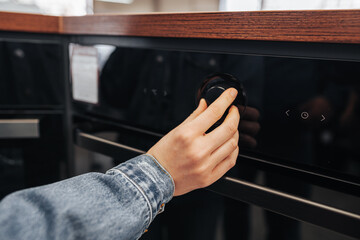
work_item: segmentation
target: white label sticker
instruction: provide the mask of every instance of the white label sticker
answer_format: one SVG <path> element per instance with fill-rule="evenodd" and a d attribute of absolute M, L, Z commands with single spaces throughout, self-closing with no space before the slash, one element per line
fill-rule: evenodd
<path fill-rule="evenodd" d="M 98 103 L 98 70 L 97 49 L 93 47 L 82 46 L 76 45 L 72 45 L 71 51 L 72 51 L 70 60 L 71 64 L 72 85 L 73 95 L 73 99 L 76 100 L 96 104 Z"/>

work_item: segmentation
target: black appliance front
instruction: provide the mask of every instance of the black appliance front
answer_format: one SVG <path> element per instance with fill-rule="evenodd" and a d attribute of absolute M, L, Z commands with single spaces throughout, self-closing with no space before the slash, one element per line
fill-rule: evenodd
<path fill-rule="evenodd" d="M 64 102 L 64 83 L 62 78 L 61 80 L 62 49 L 60 44 L 48 43 L 44 40 L 43 43 L 33 43 L 10 40 L 4 40 L 0 42 L 0 71 L 1 75 L 0 88 L 0 105 L 1 109 L 56 109 L 63 108 Z"/>
<path fill-rule="evenodd" d="M 304 199 L 312 200 L 354 213 L 357 220 L 360 213 L 359 198 L 360 170 L 359 133 L 359 89 L 357 81 L 360 76 L 360 63 L 340 61 L 207 53 L 130 48 L 99 45 L 83 46 L 73 44 L 71 48 L 71 59 L 73 95 L 73 104 L 78 133 L 78 144 L 114 157 L 114 164 L 124 161 L 130 157 L 145 151 L 163 135 L 183 121 L 196 107 L 196 93 L 206 77 L 214 73 L 228 73 L 240 80 L 246 92 L 247 98 L 247 107 L 241 115 L 240 129 L 241 130 L 239 163 L 226 175 L 234 179 L 244 180 Z M 151 232 L 142 238 L 147 239 L 214 239 L 218 219 L 222 219 L 225 239 L 249 239 L 249 206 L 244 204 L 203 191 L 197 191 L 169 204 L 168 212 L 158 218 Z M 270 239 L 300 239 L 300 230 L 298 222 L 270 212 L 266 212 L 264 219 L 268 231 L 262 235 Z M 119 152 L 94 144 L 97 134 L 103 132 L 116 132 L 116 137 L 112 139 L 121 147 L 130 151 Z M 83 62 L 94 63 L 96 76 L 90 81 L 79 73 Z M 331 195 L 317 196 L 323 191 L 330 191 Z M 352 237 L 360 234 L 353 229 Z M 180 235 L 177 223 L 182 225 Z M 344 199 L 350 199 L 345 205 Z M 176 222 L 172 216 L 177 216 Z"/>
<path fill-rule="evenodd" d="M 61 169 L 65 167 L 66 153 L 64 115 L 64 84 L 61 78 L 61 69 L 62 57 L 60 44 L 43 42 L 31 43 L 24 41 L 8 39 L 0 41 L 0 199 L 12 192 L 22 189 L 51 183 L 61 179 Z"/>
<path fill-rule="evenodd" d="M 38 114 L 32 113 L 2 114 L 0 109 L 0 130 L 1 128 L 0 138 L 0 198 L 4 197 L 8 194 L 17 190 L 52 183 L 61 179 L 61 168 L 64 166 L 66 157 L 66 149 L 63 141 L 64 137 L 64 129 L 62 126 L 63 118 L 61 114 L 45 113 Z M 21 129 L 21 133 L 17 134 L 19 129 Z"/>

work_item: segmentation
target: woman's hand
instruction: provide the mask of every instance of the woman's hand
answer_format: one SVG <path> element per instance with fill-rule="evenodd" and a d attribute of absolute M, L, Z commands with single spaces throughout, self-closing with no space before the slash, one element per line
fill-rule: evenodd
<path fill-rule="evenodd" d="M 197 109 L 181 124 L 166 135 L 147 152 L 156 158 L 160 163 L 171 175 L 175 183 L 175 191 L 174 196 L 182 195 L 196 189 L 206 187 L 218 180 L 222 176 L 235 165 L 238 155 L 239 150 L 238 145 L 239 136 L 238 127 L 240 117 L 238 109 L 234 106 L 231 107 L 227 116 L 223 123 L 211 132 L 206 134 L 205 133 L 213 124 L 219 120 L 236 97 L 237 92 L 233 87 L 225 91 L 219 98 L 208 107 L 204 99 L 201 100 Z"/>

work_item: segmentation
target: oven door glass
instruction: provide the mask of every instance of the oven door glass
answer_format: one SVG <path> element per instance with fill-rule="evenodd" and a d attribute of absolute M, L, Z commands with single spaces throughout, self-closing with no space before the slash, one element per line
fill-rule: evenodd
<path fill-rule="evenodd" d="M 60 180 L 61 171 L 66 162 L 66 151 L 64 143 L 64 130 L 62 126 L 63 118 L 61 114 L 26 114 L 0 114 L 0 129 L 8 128 L 15 123 L 17 128 L 32 128 L 34 125 L 26 126 L 35 122 L 37 123 L 35 134 L 31 135 L 23 131 L 24 135 L 15 134 L 15 136 L 8 134 L 4 135 L 5 130 L 0 132 L 0 199 L 8 194 L 17 190 L 51 183 Z"/>
<path fill-rule="evenodd" d="M 242 82 L 247 96 L 247 107 L 242 116 L 239 129 L 243 132 L 240 141 L 240 152 L 249 156 L 262 158 L 283 163 L 291 162 L 297 166 L 309 166 L 315 169 L 323 169 L 358 183 L 360 174 L 359 148 L 360 142 L 358 137 L 360 130 L 357 123 L 359 118 L 359 95 L 357 79 L 360 75 L 360 64 L 356 62 L 348 62 L 238 55 L 201 53 L 154 50 L 124 48 L 109 46 L 107 48 L 95 46 L 98 62 L 98 83 L 96 89 L 98 103 L 92 103 L 74 100 L 76 114 L 97 116 L 101 119 L 112 121 L 164 134 L 182 122 L 196 107 L 196 94 L 203 80 L 210 74 L 218 72 L 232 74 Z"/>
<path fill-rule="evenodd" d="M 93 94 L 89 101 L 77 99 L 77 93 L 73 100 L 76 125 L 78 130 L 76 140 L 78 145 L 112 157 L 114 165 L 146 151 L 163 135 L 182 122 L 196 107 L 196 96 L 199 88 L 208 75 L 215 73 L 229 73 L 241 81 L 247 95 L 247 105 L 245 111 L 241 110 L 240 133 L 240 152 L 237 164 L 226 176 L 240 181 L 280 192 L 291 196 L 288 200 L 296 197 L 359 214 L 360 144 L 359 137 L 359 91 L 360 63 L 352 62 L 239 55 L 154 50 L 95 45 L 84 49 L 93 60 L 87 58 L 85 62 L 94 63 L 94 55 L 97 60 L 95 74 L 87 83 L 87 77 L 79 78 L 78 74 L 72 74 L 73 91 L 80 79 L 81 85 L 90 87 L 84 94 Z M 205 190 L 199 190 L 182 197 L 173 199 L 167 206 L 167 211 L 159 216 L 151 226 L 150 231 L 141 239 L 217 239 L 218 234 L 226 239 L 257 239 L 297 239 L 308 234 L 323 234 L 324 238 L 337 236 L 329 232 L 318 230 L 281 215 L 251 207 L 247 204 L 217 195 Z M 229 188 L 225 191 L 227 184 L 223 183 L 209 189 L 235 197 L 237 190 Z M 71 55 L 70 63 L 72 68 L 77 67 L 80 62 Z M 268 202 L 277 202 L 270 196 L 259 195 Z M 296 207 L 287 207 L 291 213 L 301 211 Z M 250 203 L 258 200 L 255 192 Z M 315 223 L 318 219 L 314 216 L 308 218 Z M 327 219 L 321 219 L 322 224 L 327 223 Z M 111 147 L 107 142 L 114 142 Z"/>
<path fill-rule="evenodd" d="M 34 43 L 16 42 L 0 41 L 0 108 L 7 108 L 11 109 L 22 108 L 53 108 L 64 103 L 64 99 L 63 94 L 64 84 L 61 78 L 61 45 L 57 44 L 43 43 Z"/>

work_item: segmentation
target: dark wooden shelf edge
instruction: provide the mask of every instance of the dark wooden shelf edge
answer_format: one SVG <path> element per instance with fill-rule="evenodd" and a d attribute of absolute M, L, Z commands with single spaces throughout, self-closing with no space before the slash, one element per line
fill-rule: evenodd
<path fill-rule="evenodd" d="M 15 31 L 20 32 L 43 33 L 54 33 L 56 34 L 61 33 L 62 25 L 62 17 L 42 15 L 36 14 L 20 13 L 4 12 L 0 12 L 0 31 Z"/>
<path fill-rule="evenodd" d="M 41 33 L 51 33 L 75 35 L 92 35 L 150 37 L 180 38 L 221 39 L 302 42 L 339 43 L 360 44 L 360 10 L 308 10 L 306 11 L 265 11 L 243 12 L 211 12 L 189 13 L 168 13 L 113 15 L 93 15 L 74 17 L 62 17 L 20 13 L 0 12 L 0 31 L 11 31 Z"/>
<path fill-rule="evenodd" d="M 346 43 L 360 43 L 360 10 L 325 10 L 321 11 L 283 11 L 227 12 L 186 13 L 164 14 L 104 15 L 98 15 L 78 17 L 67 17 L 63 19 L 63 33 L 70 34 L 101 35 L 152 37 L 181 38 L 221 39 L 244 40 L 282 41 L 303 42 Z"/>

